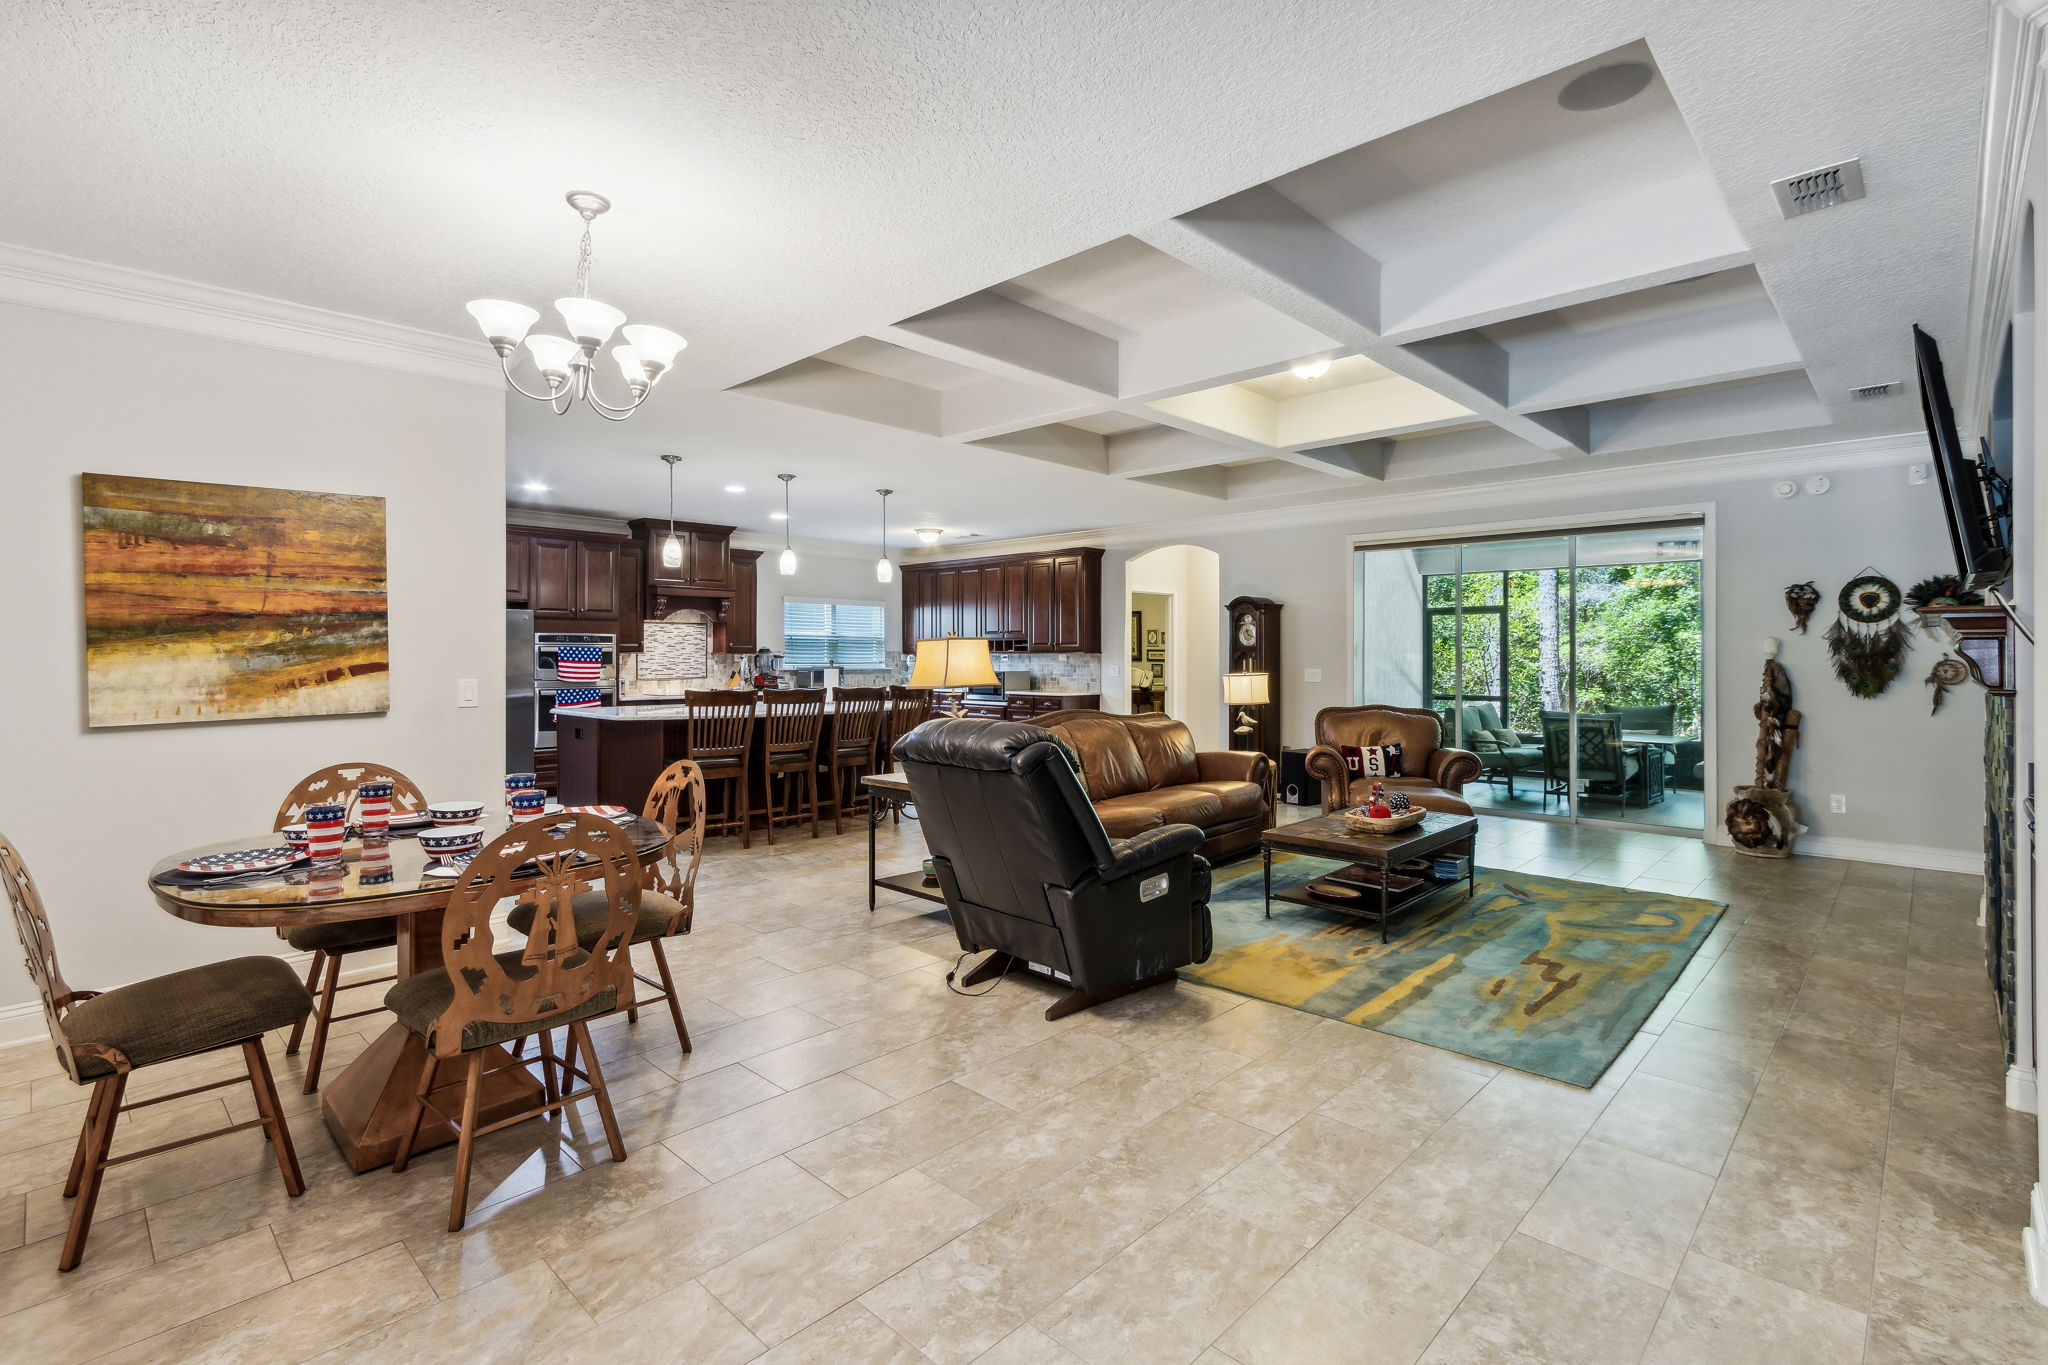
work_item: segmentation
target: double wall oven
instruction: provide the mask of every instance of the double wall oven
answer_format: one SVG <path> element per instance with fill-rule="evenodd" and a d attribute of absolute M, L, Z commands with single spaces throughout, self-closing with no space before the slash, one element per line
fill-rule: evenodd
<path fill-rule="evenodd" d="M 554 713 L 557 693 L 566 689 L 595 689 L 600 694 L 598 705 L 616 705 L 617 671 L 616 635 L 607 634 L 541 632 L 532 636 L 532 690 L 534 702 L 533 747 L 538 752 L 553 751 L 557 746 Z M 595 678 L 588 677 L 588 662 L 571 663 L 569 677 L 562 676 L 561 650 L 566 646 L 588 647 L 574 652 L 585 655 L 591 647 L 599 653 Z"/>

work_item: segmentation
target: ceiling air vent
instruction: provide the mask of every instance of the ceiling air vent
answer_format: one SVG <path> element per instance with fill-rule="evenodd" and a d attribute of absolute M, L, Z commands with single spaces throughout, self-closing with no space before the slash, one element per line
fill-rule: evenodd
<path fill-rule="evenodd" d="M 1865 191 L 1859 158 L 1850 160 L 1773 182 L 1772 188 L 1783 216 L 1789 218 L 1864 197 Z"/>
<path fill-rule="evenodd" d="M 1898 380 L 1852 387 L 1849 391 L 1852 399 L 1863 400 L 1885 397 L 1896 391 L 1899 387 Z"/>

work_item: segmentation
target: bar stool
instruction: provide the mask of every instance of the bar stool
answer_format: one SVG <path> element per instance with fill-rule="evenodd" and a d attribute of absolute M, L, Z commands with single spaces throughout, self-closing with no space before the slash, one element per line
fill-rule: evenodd
<path fill-rule="evenodd" d="M 864 809 L 859 776 L 876 770 L 877 749 L 890 707 L 886 688 L 840 688 L 835 692 L 831 751 L 822 764 L 831 787 L 835 834 L 842 832 L 842 809 L 848 805 Z"/>
<path fill-rule="evenodd" d="M 330 1023 L 380 1013 L 381 1007 L 336 1015 L 334 1009 L 343 962 L 348 955 L 395 947 L 398 923 L 391 916 L 294 927 L 277 931 L 294 950 L 313 954 L 304 985 L 315 1001 L 311 1050 L 304 1074 L 302 1093 L 317 1091 Z M 325 803 L 345 805 L 349 824 L 357 821 L 359 785 L 380 781 L 392 783 L 392 811 L 410 812 L 425 809 L 426 800 L 415 782 L 389 768 L 369 763 L 344 763 L 319 770 L 299 782 L 280 805 L 273 821 L 274 831 L 300 820 L 308 806 Z M 287 1056 L 298 1055 L 307 1022 L 302 1019 L 293 1029 L 286 1047 Z M 396 975 L 351 983 L 350 989 L 395 982 Z"/>
<path fill-rule="evenodd" d="M 751 848 L 751 800 L 750 795 L 751 747 L 759 695 L 750 690 L 688 690 L 683 696 L 689 715 L 686 732 L 688 757 L 698 766 L 707 785 L 714 784 L 725 789 L 723 814 L 707 827 L 712 833 L 725 834 L 738 830 L 744 848 Z"/>
<path fill-rule="evenodd" d="M 297 1198 L 306 1188 L 262 1042 L 264 1034 L 304 1020 L 312 1003 L 290 968 L 274 957 L 251 956 L 188 969 L 104 992 L 70 990 L 62 975 L 41 897 L 14 846 L 0 835 L 0 877 L 59 1062 L 74 1083 L 93 1087 L 63 1192 L 74 1202 L 57 1269 L 72 1271 L 82 1259 L 104 1173 L 109 1167 L 252 1127 L 265 1129 L 289 1197 Z M 129 1077 L 142 1067 L 239 1046 L 259 1117 L 115 1157 L 110 1155 L 114 1130 L 121 1113 L 242 1082 L 240 1075 L 130 1104 L 121 1103 Z"/>
<path fill-rule="evenodd" d="M 768 836 L 772 846 L 777 822 L 809 815 L 813 838 L 818 837 L 818 748 L 824 722 L 824 690 L 767 690 L 762 694 Z M 785 779 L 783 788 L 803 783 L 801 794 L 796 797 L 794 811 L 779 792 L 777 778 Z"/>
<path fill-rule="evenodd" d="M 929 689 L 892 685 L 886 689 L 889 699 L 888 722 L 880 744 L 879 770 L 886 773 L 895 771 L 893 748 L 896 742 L 930 717 L 933 709 L 933 694 Z M 900 824 L 902 806 L 894 804 L 891 809 L 891 824 Z"/>

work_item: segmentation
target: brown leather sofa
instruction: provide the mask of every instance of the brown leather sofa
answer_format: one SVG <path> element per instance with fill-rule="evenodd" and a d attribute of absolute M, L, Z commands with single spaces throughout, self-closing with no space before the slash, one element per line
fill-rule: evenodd
<path fill-rule="evenodd" d="M 1121 840 L 1167 824 L 1191 824 L 1203 830 L 1202 856 L 1215 862 L 1258 848 L 1260 832 L 1273 823 L 1274 784 L 1272 763 L 1263 752 L 1197 751 L 1187 725 L 1164 714 L 1123 715 L 1077 709 L 1044 715 L 1034 721 L 1062 738 L 1076 756 L 1089 797 L 1110 838 Z"/>
<path fill-rule="evenodd" d="M 1459 794 L 1466 782 L 1479 777 L 1482 762 L 1473 752 L 1442 747 L 1441 718 L 1431 710 L 1374 705 L 1320 709 L 1314 720 L 1315 744 L 1304 759 L 1308 774 L 1323 781 L 1323 810 L 1332 812 L 1361 804 L 1370 793 L 1373 778 L 1350 775 L 1341 749 L 1345 746 L 1403 745 L 1403 776 L 1380 779 L 1388 792 L 1403 792 L 1416 804 L 1432 810 L 1456 814 L 1472 814 L 1471 807 Z"/>

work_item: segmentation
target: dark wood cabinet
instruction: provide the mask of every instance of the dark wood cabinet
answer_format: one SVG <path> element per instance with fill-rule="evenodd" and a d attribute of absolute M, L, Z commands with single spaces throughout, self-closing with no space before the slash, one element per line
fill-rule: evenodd
<path fill-rule="evenodd" d="M 926 565 L 907 565 L 902 568 L 902 648 L 911 653 L 917 640 L 954 635 L 988 638 L 995 652 L 1100 652 L 1101 549 L 1083 548 L 1046 554 L 1009 556 Z"/>
<path fill-rule="evenodd" d="M 725 630 L 725 653 L 749 653 L 759 647 L 758 612 L 758 572 L 763 551 L 738 549 L 730 551 L 733 594 Z"/>
<path fill-rule="evenodd" d="M 1061 554 L 1054 559 L 1054 623 L 1052 649 L 1056 652 L 1099 652 L 1099 575 L 1087 575 L 1081 555 Z"/>
<path fill-rule="evenodd" d="M 627 596 L 637 593 L 638 577 L 621 558 L 629 542 L 624 537 L 542 528 L 512 526 L 507 529 L 507 602 L 524 605 L 556 627 L 572 622 L 617 623 L 624 614 Z"/>
<path fill-rule="evenodd" d="M 681 564 L 672 566 L 663 562 L 661 550 L 670 533 L 670 523 L 664 519 L 639 519 L 628 523 L 636 538 L 645 548 L 648 587 L 653 590 L 670 589 L 732 589 L 733 552 L 729 541 L 735 527 L 678 521 L 672 525 L 682 551 Z"/>
<path fill-rule="evenodd" d="M 506 601 L 508 605 L 526 606 L 529 598 L 529 582 L 532 547 L 530 537 L 516 533 L 508 533 L 506 540 Z"/>
<path fill-rule="evenodd" d="M 995 571 L 998 577 L 1000 608 L 1000 638 L 1007 641 L 1023 643 L 1026 633 L 1025 615 L 1027 596 L 1027 568 L 1023 562 L 1011 562 L 1000 565 Z"/>
<path fill-rule="evenodd" d="M 615 619 L 620 615 L 619 588 L 619 564 L 621 547 L 619 543 L 582 540 L 576 543 L 577 615 L 590 618 Z"/>
<path fill-rule="evenodd" d="M 1055 629 L 1054 622 L 1054 563 L 1048 559 L 1030 561 L 1026 565 L 1026 610 L 1025 639 L 1027 649 L 1033 652 L 1052 652 Z"/>
<path fill-rule="evenodd" d="M 644 619 L 642 586 L 644 581 L 644 547 L 635 541 L 621 547 L 617 556 L 616 591 L 618 610 L 617 646 L 620 650 L 631 651 L 642 649 L 644 640 Z"/>
<path fill-rule="evenodd" d="M 535 535 L 531 539 L 531 557 L 529 605 L 537 615 L 574 616 L 580 613 L 577 592 L 577 541 L 564 537 Z"/>

